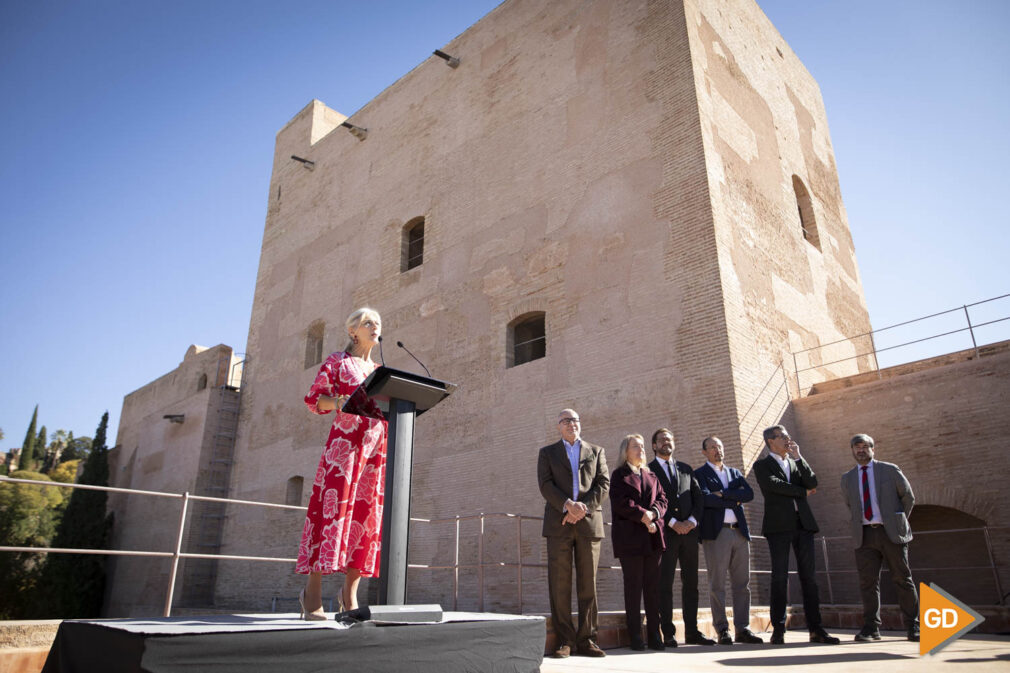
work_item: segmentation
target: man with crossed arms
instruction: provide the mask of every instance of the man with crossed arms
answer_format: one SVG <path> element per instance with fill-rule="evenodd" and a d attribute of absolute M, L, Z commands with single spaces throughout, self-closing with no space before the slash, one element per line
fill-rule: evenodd
<path fill-rule="evenodd" d="M 708 461 L 694 472 L 704 498 L 704 508 L 699 527 L 708 573 L 710 602 L 713 624 L 720 645 L 732 645 L 734 640 L 729 633 L 729 625 L 726 613 L 726 576 L 728 572 L 732 591 L 736 643 L 759 644 L 764 641 L 749 629 L 750 591 L 750 535 L 742 504 L 753 500 L 754 493 L 741 472 L 723 464 L 724 450 L 721 440 L 715 436 L 703 440 L 702 451 Z"/>
<path fill-rule="evenodd" d="M 913 538 L 907 517 L 914 507 L 914 495 L 910 485 L 898 466 L 874 459 L 874 439 L 867 434 L 857 434 L 850 439 L 850 447 L 857 466 L 844 474 L 841 480 L 842 493 L 850 513 L 850 523 L 864 611 L 864 625 L 854 639 L 859 642 L 880 641 L 880 573 L 883 560 L 887 562 L 904 617 L 908 641 L 919 642 L 918 598 L 908 562 L 908 542 Z"/>

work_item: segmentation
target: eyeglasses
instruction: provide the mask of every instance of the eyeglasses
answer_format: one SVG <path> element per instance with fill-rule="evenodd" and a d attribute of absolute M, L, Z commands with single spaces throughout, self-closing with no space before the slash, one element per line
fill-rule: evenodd
<path fill-rule="evenodd" d="M 774 436 L 770 439 L 782 439 L 789 440 L 791 439 L 790 435 L 786 434 L 778 434 Z"/>
<path fill-rule="evenodd" d="M 580 424 L 580 419 L 576 418 L 563 418 L 559 420 L 559 424 L 568 424 L 573 425 Z"/>

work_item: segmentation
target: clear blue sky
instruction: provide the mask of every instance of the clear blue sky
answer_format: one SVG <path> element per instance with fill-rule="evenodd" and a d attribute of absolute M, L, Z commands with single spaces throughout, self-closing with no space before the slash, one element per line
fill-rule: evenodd
<path fill-rule="evenodd" d="M 35 403 L 50 432 L 60 428 L 91 436 L 103 411 L 110 411 L 112 445 L 123 396 L 176 367 L 189 344 L 228 344 L 242 351 L 246 341 L 276 132 L 313 97 L 349 115 L 497 5 L 491 0 L 278 3 L 261 1 L 81 2 L 0 2 L 0 315 L 0 448 L 19 446 Z M 1010 291 L 1006 267 L 1010 244 L 1000 203 L 1008 188 L 1006 161 L 1010 153 L 1010 3 L 999 0 L 758 1 L 821 86 L 871 319 L 875 328 Z M 1010 300 L 1003 300 L 994 314 L 1010 316 Z"/>

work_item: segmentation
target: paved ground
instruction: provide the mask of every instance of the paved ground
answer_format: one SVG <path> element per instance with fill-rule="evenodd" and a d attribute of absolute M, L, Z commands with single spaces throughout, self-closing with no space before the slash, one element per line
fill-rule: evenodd
<path fill-rule="evenodd" d="M 540 673 L 569 673 L 577 671 L 605 671 L 609 673 L 669 673 L 673 671 L 689 671 L 693 673 L 721 672 L 726 673 L 747 668 L 758 671 L 782 667 L 784 673 L 806 673 L 804 667 L 816 666 L 817 673 L 848 671 L 899 673 L 945 673 L 957 671 L 1010 673 L 1010 637 L 969 634 L 934 655 L 919 656 L 917 643 L 910 643 L 898 632 L 884 632 L 883 641 L 872 643 L 853 643 L 854 631 L 831 630 L 832 634 L 842 639 L 841 645 L 830 646 L 808 643 L 806 631 L 788 631 L 785 646 L 751 645 L 717 646 L 713 647 L 685 646 L 663 652 L 634 652 L 628 649 L 607 650 L 607 658 L 597 659 L 575 656 L 565 659 L 544 658 Z M 760 634 L 767 640 L 769 634 Z"/>

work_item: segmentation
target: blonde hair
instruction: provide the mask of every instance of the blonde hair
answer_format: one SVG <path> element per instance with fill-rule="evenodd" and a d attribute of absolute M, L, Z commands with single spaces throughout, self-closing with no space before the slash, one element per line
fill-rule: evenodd
<path fill-rule="evenodd" d="M 643 450 L 645 446 L 644 438 L 640 433 L 626 435 L 620 444 L 618 460 L 618 467 L 628 464 L 633 471 L 643 470 L 647 472 L 650 471 L 647 465 L 647 461 L 643 460 L 642 465 L 637 467 L 629 464 L 627 458 L 627 453 L 631 440 L 636 439 L 642 444 Z"/>
<path fill-rule="evenodd" d="M 368 307 L 362 307 L 350 313 L 345 322 L 345 327 L 348 332 L 357 329 L 366 318 L 370 317 L 374 317 L 377 321 L 381 323 L 381 318 L 378 312 Z M 344 351 L 350 354 L 354 345 L 352 339 L 349 339 Z"/>

